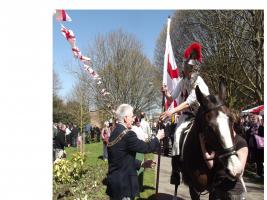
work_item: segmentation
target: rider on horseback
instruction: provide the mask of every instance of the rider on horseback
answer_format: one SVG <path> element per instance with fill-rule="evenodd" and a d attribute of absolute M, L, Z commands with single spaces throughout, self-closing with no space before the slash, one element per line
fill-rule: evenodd
<path fill-rule="evenodd" d="M 183 129 L 187 127 L 191 120 L 191 116 L 193 116 L 197 111 L 199 104 L 196 98 L 195 88 L 197 84 L 201 91 L 205 95 L 209 95 L 209 91 L 208 87 L 202 78 L 199 74 L 200 64 L 202 62 L 201 47 L 198 43 L 192 43 L 186 50 L 184 54 L 184 58 L 183 67 L 184 77 L 178 83 L 172 94 L 169 93 L 165 84 L 162 88 L 163 93 L 164 92 L 166 97 L 169 101 L 173 101 L 175 99 L 179 97 L 181 101 L 179 105 L 171 110 L 168 110 L 160 114 L 160 119 L 164 119 L 167 117 L 171 117 L 173 114 L 181 112 L 177 125 L 174 137 L 174 143 L 172 151 L 172 156 L 180 155 L 179 142 L 181 133 Z"/>
<path fill-rule="evenodd" d="M 168 117 L 171 117 L 174 113 L 180 114 L 177 124 L 174 136 L 174 141 L 172 151 L 172 169 L 171 184 L 176 184 L 176 191 L 179 184 L 180 184 L 179 165 L 180 156 L 181 152 L 179 147 L 180 141 L 180 137 L 184 129 L 188 127 L 197 111 L 199 106 L 196 96 L 195 89 L 197 84 L 201 91 L 205 95 L 209 95 L 209 91 L 208 87 L 202 78 L 199 74 L 200 67 L 200 63 L 202 63 L 201 46 L 197 43 L 193 43 L 186 49 L 184 53 L 183 70 L 183 78 L 178 82 L 176 87 L 171 94 L 167 89 L 166 85 L 162 86 L 162 91 L 165 95 L 168 101 L 172 102 L 175 98 L 179 99 L 179 105 L 171 110 L 168 110 L 160 114 L 160 119 L 163 120 Z"/>

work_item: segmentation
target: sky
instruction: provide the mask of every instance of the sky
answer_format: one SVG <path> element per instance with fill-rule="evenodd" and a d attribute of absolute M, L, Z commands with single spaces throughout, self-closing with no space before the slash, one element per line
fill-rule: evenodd
<path fill-rule="evenodd" d="M 174 0 L 79 0 L 72 1 L 66 0 L 55 0 L 51 1 L 43 0 L 37 0 L 16 1 L 10 0 L 1 5 L 0 19 L 1 55 L 0 80 L 1 102 L 0 107 L 1 113 L 0 118 L 2 131 L 0 149 L 2 162 L 0 166 L 0 177 L 1 199 L 8 200 L 18 199 L 37 200 L 43 200 L 52 199 L 52 138 L 52 66 L 64 76 L 64 70 L 59 67 L 73 59 L 68 44 L 60 32 L 60 25 L 52 18 L 53 9 L 126 9 L 235 9 L 266 9 L 266 4 L 264 0 L 251 1 L 247 0 L 240 1 L 226 0 L 222 1 L 206 0 L 196 2 L 195 0 L 182 1 Z M 146 53 L 150 58 L 153 54 L 155 41 L 163 26 L 167 21 L 167 17 L 174 12 L 165 10 L 148 11 L 137 11 L 147 13 L 147 16 L 139 14 L 131 17 L 121 16 L 106 16 L 103 11 L 91 11 L 92 15 L 85 18 L 74 12 L 68 12 L 74 21 L 65 23 L 66 27 L 72 28 L 77 38 L 77 43 L 80 49 L 86 48 L 86 43 L 90 43 L 98 33 L 108 31 L 119 26 L 136 35 L 144 45 Z M 115 11 L 115 13 L 123 13 L 123 11 Z"/>
<path fill-rule="evenodd" d="M 143 45 L 143 52 L 153 63 L 154 53 L 157 38 L 158 38 L 161 31 L 166 24 L 168 16 L 172 16 L 175 10 L 66 10 L 72 21 L 62 23 L 66 28 L 70 29 L 74 32 L 76 39 L 76 44 L 84 55 L 91 57 L 87 55 L 88 49 L 88 45 L 92 45 L 98 34 L 104 34 L 121 29 L 126 32 L 134 35 Z M 60 23 L 53 17 L 53 68 L 58 75 L 60 80 L 62 89 L 58 92 L 62 98 L 66 97 L 71 90 L 75 82 L 73 75 L 69 71 L 68 67 L 71 63 L 72 67 L 78 66 L 78 62 L 74 58 L 71 51 L 71 47 L 60 31 Z"/>

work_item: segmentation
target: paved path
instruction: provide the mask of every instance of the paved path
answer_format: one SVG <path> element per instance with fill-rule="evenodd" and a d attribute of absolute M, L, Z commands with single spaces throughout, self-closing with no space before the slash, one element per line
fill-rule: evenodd
<path fill-rule="evenodd" d="M 171 164 L 171 158 L 169 157 L 161 156 L 160 176 L 159 187 L 159 193 L 158 198 L 152 198 L 150 199 L 165 200 L 171 200 L 173 199 L 174 189 L 174 185 L 170 185 Z M 264 189 L 263 185 L 260 184 L 248 183 L 246 177 L 245 179 L 246 185 L 248 193 L 247 194 L 247 200 L 263 200 L 264 198 Z M 188 188 L 186 185 L 182 184 L 178 187 L 178 192 L 177 196 L 178 196 L 177 200 L 187 200 L 191 199 L 189 193 Z M 208 200 L 208 194 L 201 196 L 201 200 Z M 155 160 L 157 160 L 157 155 L 155 155 Z"/>

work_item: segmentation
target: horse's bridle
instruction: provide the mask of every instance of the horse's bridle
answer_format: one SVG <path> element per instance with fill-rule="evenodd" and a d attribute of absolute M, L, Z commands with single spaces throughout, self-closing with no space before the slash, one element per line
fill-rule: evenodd
<path fill-rule="evenodd" d="M 223 104 L 225 103 L 220 103 L 222 104 L 219 104 L 209 109 L 206 109 L 202 111 L 202 114 L 205 114 L 211 111 L 219 108 L 225 105 Z"/>
<path fill-rule="evenodd" d="M 217 157 L 220 161 L 221 160 L 224 158 L 228 158 L 228 157 L 233 155 L 237 155 L 236 151 L 235 150 L 235 146 L 232 146 L 232 147 L 224 149 L 220 150 L 222 151 L 217 151 L 218 155 Z"/>
<path fill-rule="evenodd" d="M 224 160 L 233 155 L 236 155 L 237 157 L 237 152 L 235 150 L 235 146 L 233 145 L 234 146 L 224 149 L 223 149 L 216 151 L 217 156 L 216 156 L 213 158 L 207 160 L 214 160 L 216 158 L 221 162 L 225 170 L 227 168 L 226 163 L 225 164 Z M 225 104 L 222 103 L 220 104 L 219 104 L 212 108 L 205 110 L 201 111 L 204 112 L 201 114 L 205 114 L 211 111 L 219 108 Z M 231 174 L 227 173 L 228 176 L 229 174 L 229 178 L 232 179 L 234 178 Z"/>

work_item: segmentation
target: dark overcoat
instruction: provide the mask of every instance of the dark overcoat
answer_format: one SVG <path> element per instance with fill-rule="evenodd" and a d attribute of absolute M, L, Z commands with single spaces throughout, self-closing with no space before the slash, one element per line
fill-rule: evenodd
<path fill-rule="evenodd" d="M 124 197 L 129 197 L 132 199 L 139 194 L 139 188 L 137 174 L 137 169 L 140 168 L 141 162 L 138 162 L 135 158 L 136 152 L 143 153 L 149 153 L 157 151 L 160 146 L 159 140 L 156 137 L 147 143 L 143 141 L 138 139 L 136 133 L 130 130 L 117 142 L 117 143 L 110 147 L 108 147 L 108 165 L 107 188 L 107 194 L 113 199 L 120 200 Z M 122 124 L 118 124 L 110 136 L 109 141 L 111 144 L 126 128 Z"/>

